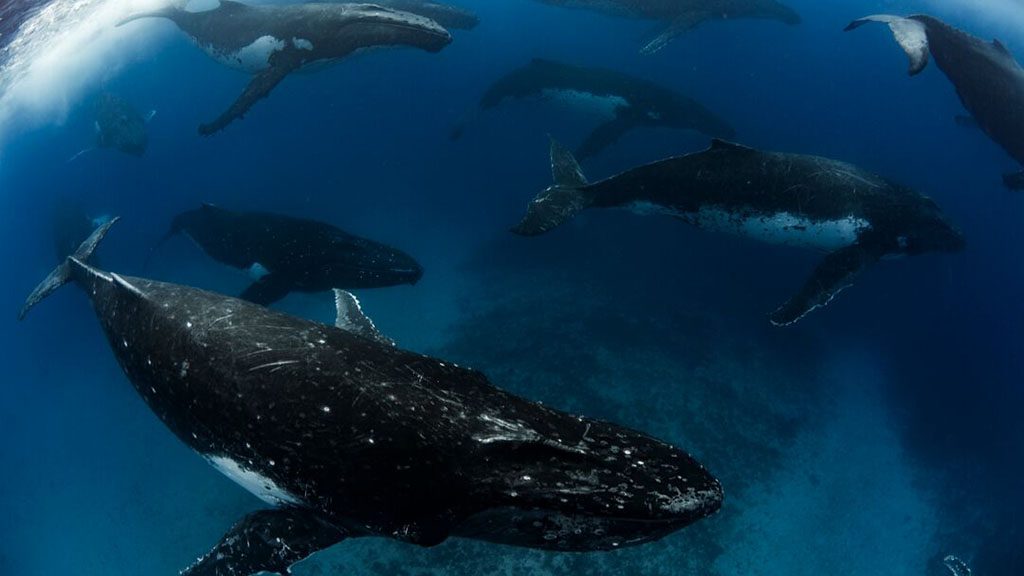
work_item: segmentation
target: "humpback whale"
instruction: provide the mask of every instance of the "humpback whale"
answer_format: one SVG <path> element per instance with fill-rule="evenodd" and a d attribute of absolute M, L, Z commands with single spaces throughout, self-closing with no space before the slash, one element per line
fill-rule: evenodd
<path fill-rule="evenodd" d="M 775 0 L 539 0 L 546 4 L 565 7 L 587 9 L 611 15 L 657 21 L 665 26 L 642 48 L 641 53 L 650 54 L 659 51 L 677 37 L 707 21 L 742 19 L 766 19 L 780 21 L 790 25 L 801 23 L 801 16 L 791 8 Z"/>
<path fill-rule="evenodd" d="M 652 82 L 604 68 L 586 68 L 538 58 L 497 80 L 485 93 L 479 103 L 479 110 L 493 109 L 507 99 L 546 98 L 567 100 L 573 105 L 597 107 L 608 119 L 593 131 L 576 151 L 576 155 L 581 161 L 597 154 L 632 129 L 645 126 L 696 130 L 708 136 L 730 138 L 735 134 L 731 126 L 695 100 Z M 452 131 L 452 139 L 461 137 L 464 127 L 461 123 Z"/>
<path fill-rule="evenodd" d="M 626 208 L 642 214 L 663 213 L 700 228 L 732 233 L 772 243 L 810 248 L 829 252 L 797 294 L 768 316 L 775 326 L 792 325 L 814 309 L 827 305 L 869 266 L 881 258 L 939 251 L 959 251 L 966 245 L 960 232 L 948 223 L 933 200 L 847 163 L 821 157 L 762 151 L 715 139 L 707 150 L 650 163 L 594 183 L 588 183 L 571 153 L 553 140 L 550 150 L 554 183 L 530 202 L 526 216 L 512 231 L 522 235 L 538 235 L 553 229 L 584 208 Z"/>
<path fill-rule="evenodd" d="M 424 546 L 436 545 L 451 536 L 557 551 L 611 550 L 653 541 L 719 510 L 723 494 L 720 483 L 691 455 L 651 436 L 604 421 L 568 414 L 499 390 L 482 373 L 399 348 L 377 337 L 371 323 L 351 315 L 362 315 L 354 296 L 338 291 L 339 328 L 301 319 L 241 300 L 183 286 L 107 272 L 90 266 L 87 260 L 112 223 L 103 225 L 31 293 L 19 316 L 66 282 L 76 282 L 88 295 L 111 348 L 129 381 L 155 414 L 186 445 L 271 507 L 245 516 L 208 552 L 182 573 L 188 576 L 290 574 L 291 564 L 350 537 L 379 536 Z"/>
<path fill-rule="evenodd" d="M 904 18 L 890 15 L 872 15 L 851 22 L 844 30 L 849 31 L 871 22 L 880 22 L 888 25 L 898 43 L 910 58 L 909 75 L 916 75 L 926 67 L 930 53 L 934 58 L 936 63 L 954 86 L 962 104 L 985 134 L 1008 153 L 1017 163 L 1024 164 L 1024 71 L 1006 47 L 998 40 L 988 42 L 964 32 L 928 15 L 915 15 Z M 1003 176 L 1004 183 L 1009 189 L 1024 190 L 1024 170 Z"/>
<path fill-rule="evenodd" d="M 260 304 L 267 305 L 281 299 L 291 291 L 320 292 L 338 288 L 372 288 L 415 283 L 422 277 L 423 269 L 413 258 L 401 251 L 377 242 L 356 236 L 322 222 L 263 212 L 236 212 L 204 203 L 200 208 L 178 214 L 160 243 L 179 233 L 184 233 L 212 258 L 233 267 L 248 270 L 255 280 L 242 294 L 241 298 Z"/>
<path fill-rule="evenodd" d="M 224 128 L 234 120 L 241 117 L 290 73 L 309 64 L 341 59 L 363 49 L 382 46 L 408 45 L 436 53 L 450 43 L 451 37 L 445 29 L 428 18 L 371 4 L 342 3 L 336 4 L 318 3 L 275 6 L 250 6 L 231 0 L 220 0 L 218 8 L 201 12 L 189 12 L 176 5 L 130 16 L 118 25 L 142 18 L 159 17 L 170 19 L 210 55 L 222 63 L 254 74 L 253 79 L 242 94 L 221 116 L 199 128 L 201 134 L 210 135 Z"/>

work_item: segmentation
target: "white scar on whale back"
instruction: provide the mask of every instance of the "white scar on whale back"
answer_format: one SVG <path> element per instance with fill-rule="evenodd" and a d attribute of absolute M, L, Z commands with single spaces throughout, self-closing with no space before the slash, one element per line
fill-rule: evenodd
<path fill-rule="evenodd" d="M 207 455 L 207 459 L 216 469 L 264 502 L 273 506 L 288 504 L 296 505 L 302 503 L 299 498 L 278 486 L 274 481 L 261 475 L 257 472 L 244 468 L 235 461 L 225 456 Z"/>

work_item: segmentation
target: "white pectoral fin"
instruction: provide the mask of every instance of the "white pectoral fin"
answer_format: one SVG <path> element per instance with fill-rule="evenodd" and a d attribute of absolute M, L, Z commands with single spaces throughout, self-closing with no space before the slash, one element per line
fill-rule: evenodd
<path fill-rule="evenodd" d="M 883 14 L 869 16 L 855 20 L 846 27 L 846 31 L 852 30 L 870 22 L 878 22 L 887 24 L 892 32 L 896 41 L 908 56 L 910 61 L 909 74 L 914 76 L 926 67 L 929 57 L 929 50 L 926 25 L 922 22 L 909 18 Z"/>

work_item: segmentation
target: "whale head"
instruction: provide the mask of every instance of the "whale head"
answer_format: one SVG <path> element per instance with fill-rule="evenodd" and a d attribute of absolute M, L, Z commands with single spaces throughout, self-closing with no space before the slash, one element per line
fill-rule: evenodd
<path fill-rule="evenodd" d="M 610 423 L 562 415 L 565 419 L 555 426 L 549 415 L 546 426 L 531 427 L 521 422 L 493 419 L 490 430 L 474 437 L 481 446 L 476 459 L 479 497 L 490 505 L 462 522 L 455 534 L 507 544 L 562 551 L 612 550 L 656 540 L 719 510 L 723 496 L 721 485 L 701 464 L 679 449 L 641 433 Z"/>
<path fill-rule="evenodd" d="M 963 250 L 967 245 L 963 233 L 946 219 L 935 202 L 926 197 L 920 197 L 919 205 L 905 218 L 896 241 L 898 248 L 895 252 L 908 255 L 915 255 L 931 252 L 955 252 Z"/>
<path fill-rule="evenodd" d="M 413 257 L 398 249 L 371 240 L 349 236 L 336 244 L 334 249 L 337 257 L 337 266 L 328 262 L 325 266 L 333 269 L 326 272 L 344 279 L 343 284 L 353 288 L 367 288 L 406 284 L 416 284 L 423 275 L 423 268 Z"/>
<path fill-rule="evenodd" d="M 346 4 L 341 6 L 331 5 L 335 9 L 340 9 L 340 17 L 344 25 L 338 27 L 338 34 L 349 40 L 355 35 L 362 46 L 401 45 L 416 47 L 431 52 L 438 52 L 453 41 L 450 33 L 435 21 L 423 16 L 391 9 L 372 4 Z"/>

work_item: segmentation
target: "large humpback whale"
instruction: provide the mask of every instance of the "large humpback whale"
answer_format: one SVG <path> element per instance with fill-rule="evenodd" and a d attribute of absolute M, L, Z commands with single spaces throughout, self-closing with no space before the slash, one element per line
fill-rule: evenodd
<path fill-rule="evenodd" d="M 589 9 L 611 15 L 659 21 L 665 25 L 640 51 L 649 54 L 659 51 L 678 36 L 707 21 L 743 19 L 771 19 L 794 25 L 801 23 L 800 15 L 789 7 L 775 0 L 539 0 L 546 4 L 575 8 Z"/>
<path fill-rule="evenodd" d="M 373 288 L 415 283 L 422 277 L 423 269 L 413 258 L 398 249 L 350 234 L 332 225 L 317 221 L 263 212 L 236 212 L 204 203 L 200 208 L 177 214 L 161 242 L 179 233 L 185 233 L 210 256 L 222 263 L 249 271 L 256 279 L 241 295 L 243 299 L 266 305 L 277 301 L 291 291 L 320 292 L 338 288 Z"/>
<path fill-rule="evenodd" d="M 576 155 L 581 161 L 595 155 L 634 128 L 645 126 L 696 130 L 708 136 L 729 138 L 734 135 L 733 127 L 698 102 L 682 94 L 649 81 L 608 69 L 580 67 L 544 59 L 534 59 L 527 65 L 515 70 L 496 81 L 483 95 L 478 106 L 479 110 L 493 109 L 507 99 L 546 98 L 568 101 L 571 105 L 598 109 L 607 119 L 592 132 L 578 149 Z M 453 139 L 460 137 L 464 126 L 460 123 L 452 133 Z"/>
<path fill-rule="evenodd" d="M 611 550 L 653 541 L 717 511 L 723 494 L 718 481 L 688 454 L 653 437 L 610 423 L 564 413 L 495 388 L 481 373 L 395 347 L 379 337 L 350 294 L 338 291 L 339 328 L 307 321 L 243 301 L 192 288 L 106 272 L 87 265 L 87 259 L 113 222 L 98 229 L 78 250 L 47 277 L 28 298 L 20 315 L 65 283 L 73 281 L 86 291 L 118 362 L 141 397 L 180 440 L 273 508 L 251 513 L 236 524 L 213 549 L 183 573 L 189 576 L 248 576 L 264 572 L 282 575 L 298 560 L 347 538 L 376 535 L 430 547 L 452 536 L 558 551 Z"/>
<path fill-rule="evenodd" d="M 951 26 L 932 16 L 916 15 L 904 18 L 890 15 L 873 15 L 853 21 L 846 27 L 847 32 L 869 22 L 880 22 L 888 25 L 897 41 L 910 58 L 910 75 L 916 75 L 926 67 L 930 53 L 934 58 L 936 63 L 953 84 L 965 109 L 970 113 L 982 130 L 1020 164 L 1024 165 L 1024 71 L 1006 47 L 997 40 L 987 42 Z M 1010 189 L 1024 190 L 1024 171 L 1004 175 L 1004 182 Z"/>
<path fill-rule="evenodd" d="M 767 242 L 819 249 L 829 252 L 799 293 L 769 315 L 772 323 L 779 326 L 792 324 L 814 309 L 826 305 L 862 271 L 883 257 L 921 254 L 933 251 L 956 251 L 965 247 L 962 235 L 946 221 L 937 205 L 926 197 L 846 163 L 821 157 L 761 151 L 716 139 L 708 150 L 654 162 L 592 184 L 587 182 L 571 153 L 552 141 L 551 158 L 554 185 L 543 191 L 529 205 L 527 214 L 513 232 L 524 235 L 538 235 L 556 227 L 584 208 L 626 208 L 643 214 L 664 213 L 701 228 L 738 234 Z"/>
<path fill-rule="evenodd" d="M 200 126 L 200 134 L 208 135 L 221 130 L 234 120 L 243 116 L 256 102 L 265 97 L 288 74 L 309 64 L 340 59 L 362 49 L 383 46 L 408 45 L 436 53 L 450 43 L 451 37 L 445 29 L 428 18 L 371 4 L 340 3 L 303 4 L 279 6 L 250 6 L 230 0 L 221 0 L 217 8 L 201 12 L 189 12 L 176 5 L 131 16 L 120 24 L 141 18 L 158 17 L 170 19 L 210 55 L 224 64 L 242 69 L 255 75 L 246 89 L 230 108 L 214 121 Z"/>

